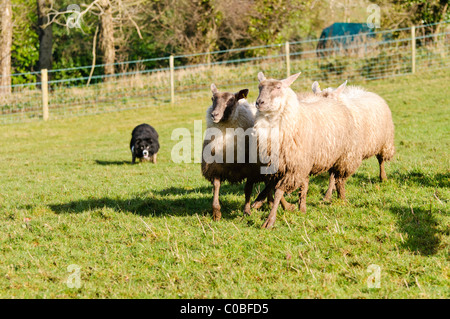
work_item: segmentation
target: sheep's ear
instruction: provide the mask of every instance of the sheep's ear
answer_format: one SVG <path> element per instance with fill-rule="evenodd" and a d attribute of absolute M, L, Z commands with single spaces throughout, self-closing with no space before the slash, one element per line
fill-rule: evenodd
<path fill-rule="evenodd" d="M 213 95 L 219 92 L 218 91 L 218 90 L 214 83 L 212 83 L 211 86 L 211 91 Z"/>
<path fill-rule="evenodd" d="M 247 96 L 249 91 L 248 89 L 245 89 L 241 90 L 237 93 L 235 94 L 236 100 L 237 101 L 239 101 L 241 99 L 245 99 Z"/>
<path fill-rule="evenodd" d="M 258 78 L 259 82 L 261 82 L 265 80 L 266 78 L 263 73 L 264 72 L 259 72 L 258 74 Z"/>
<path fill-rule="evenodd" d="M 323 92 L 322 91 L 322 89 L 321 91 L 320 86 L 318 82 L 316 80 L 312 85 L 312 90 L 315 94 Z"/>
<path fill-rule="evenodd" d="M 335 90 L 332 92 L 337 96 L 339 96 L 344 90 L 346 88 L 347 80 L 342 84 Z"/>
<path fill-rule="evenodd" d="M 301 73 L 301 72 L 298 73 L 293 75 L 283 80 L 281 80 L 282 83 L 284 87 L 289 87 L 298 77 Z"/>

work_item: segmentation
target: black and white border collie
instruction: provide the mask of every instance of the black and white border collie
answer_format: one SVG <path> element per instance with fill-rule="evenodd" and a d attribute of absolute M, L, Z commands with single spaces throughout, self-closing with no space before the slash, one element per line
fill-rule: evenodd
<path fill-rule="evenodd" d="M 158 140 L 158 134 L 155 129 L 151 126 L 145 123 L 135 127 L 132 132 L 132 137 L 130 143 L 130 148 L 132 155 L 132 163 L 135 163 L 136 158 L 139 158 L 141 162 L 144 161 L 150 161 L 156 164 L 157 153 L 160 147 Z"/>

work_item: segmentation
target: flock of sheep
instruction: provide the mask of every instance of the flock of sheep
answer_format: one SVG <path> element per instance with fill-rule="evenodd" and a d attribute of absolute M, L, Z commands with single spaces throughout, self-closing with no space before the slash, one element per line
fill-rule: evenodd
<path fill-rule="evenodd" d="M 248 90 L 242 90 L 236 93 L 220 92 L 213 83 L 211 87 L 213 104 L 208 108 L 206 116 L 207 130 L 212 129 L 215 134 L 206 134 L 203 146 L 202 167 L 202 175 L 213 184 L 214 193 L 212 207 L 214 220 L 221 219 L 221 209 L 219 201 L 219 189 L 223 181 L 234 183 L 246 180 L 244 191 L 245 195 L 244 213 L 250 214 L 250 207 L 259 208 L 267 197 L 272 210 L 262 228 L 271 228 L 274 224 L 279 204 L 285 209 L 292 210 L 294 205 L 287 203 L 284 198 L 284 194 L 299 190 L 299 211 L 306 212 L 306 198 L 310 175 L 315 175 L 326 171 L 330 173 L 329 185 L 323 200 L 330 200 L 335 189 L 339 197 L 345 200 L 345 182 L 358 168 L 363 160 L 375 156 L 379 160 L 381 181 L 386 180 L 384 163 L 394 157 L 394 126 L 390 110 L 386 102 L 378 95 L 358 87 L 346 87 L 346 82 L 336 89 L 329 88 L 321 90 L 317 82 L 312 85 L 312 93 L 296 93 L 289 87 L 301 73 L 293 75 L 283 80 L 267 79 L 261 71 L 258 75 L 259 85 L 259 95 L 254 106 L 246 101 Z M 251 207 L 250 203 L 253 184 L 264 181 L 265 187 Z M 240 129 L 247 132 L 247 143 L 242 143 L 235 133 Z M 206 155 L 219 153 L 227 160 L 222 161 L 212 160 Z M 260 156 L 255 159 L 252 155 L 252 137 L 256 142 L 255 147 Z"/>

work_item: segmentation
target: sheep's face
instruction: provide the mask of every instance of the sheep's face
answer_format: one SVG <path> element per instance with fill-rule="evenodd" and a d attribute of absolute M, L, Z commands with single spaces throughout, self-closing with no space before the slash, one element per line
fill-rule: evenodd
<path fill-rule="evenodd" d="M 248 94 L 248 89 L 241 90 L 237 93 L 219 92 L 213 83 L 211 89 L 213 94 L 212 98 L 212 102 L 213 102 L 210 115 L 213 122 L 216 123 L 222 122 L 226 122 L 234 112 L 236 108 L 238 101 L 243 98 L 246 98 Z"/>
<path fill-rule="evenodd" d="M 234 94 L 225 92 L 226 93 L 217 93 L 213 95 L 212 100 L 213 103 L 211 111 L 211 118 L 214 123 L 218 123 L 222 121 L 227 121 L 234 110 L 236 106 L 237 102 L 235 98 Z"/>
<path fill-rule="evenodd" d="M 291 76 L 284 80 L 266 79 L 263 73 L 261 71 L 258 75 L 259 85 L 259 95 L 256 101 L 256 106 L 260 112 L 277 112 L 281 110 L 289 93 L 293 93 L 289 86 L 291 85 L 300 74 L 300 73 Z"/>
<path fill-rule="evenodd" d="M 284 88 L 281 81 L 270 79 L 272 80 L 265 80 L 259 83 L 259 95 L 256 101 L 256 106 L 260 112 L 265 112 L 278 111 L 282 104 L 282 98 L 284 95 Z"/>

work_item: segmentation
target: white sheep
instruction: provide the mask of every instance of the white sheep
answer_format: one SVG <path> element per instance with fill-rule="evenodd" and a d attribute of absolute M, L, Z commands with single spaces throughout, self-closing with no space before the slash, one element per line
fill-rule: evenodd
<path fill-rule="evenodd" d="M 395 153 L 394 138 L 394 126 L 390 109 L 385 100 L 375 93 L 369 92 L 360 87 L 352 86 L 346 86 L 347 80 L 336 89 L 328 88 L 321 90 L 317 81 L 312 84 L 312 89 L 315 95 L 343 102 L 352 113 L 355 119 L 357 129 L 361 138 L 360 149 L 359 151 L 363 160 L 376 155 L 379 163 L 380 172 L 379 176 L 381 181 L 387 180 L 384 163 L 392 159 Z M 334 176 L 331 172 L 329 186 L 324 199 L 330 201 L 334 187 Z"/>
<path fill-rule="evenodd" d="M 268 228 L 272 227 L 275 221 L 278 205 L 284 193 L 299 190 L 299 205 L 301 211 L 306 211 L 306 195 L 310 176 L 326 171 L 333 173 L 336 179 L 336 185 L 339 196 L 345 199 L 345 181 L 354 173 L 361 163 L 361 156 L 358 152 L 360 141 L 353 116 L 347 107 L 341 102 L 330 99 L 317 97 L 309 101 L 301 101 L 295 92 L 289 87 L 299 75 L 299 73 L 282 80 L 267 79 L 261 71 L 258 75 L 259 85 L 259 94 L 256 104 L 258 110 L 255 121 L 255 128 L 258 140 L 259 152 L 270 155 L 271 164 L 278 169 L 275 173 L 266 175 L 269 182 L 267 187 L 276 187 L 273 207 L 263 227 Z M 268 135 L 267 131 L 279 133 L 275 135 Z M 278 144 L 279 148 L 272 149 L 274 144 Z"/>

